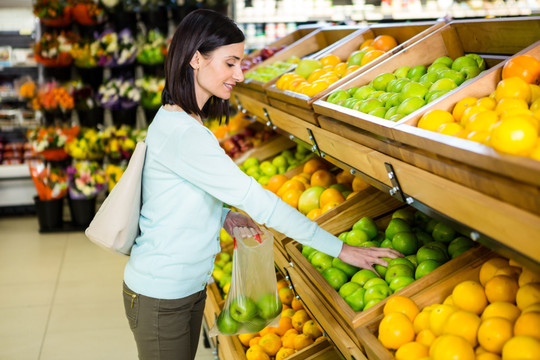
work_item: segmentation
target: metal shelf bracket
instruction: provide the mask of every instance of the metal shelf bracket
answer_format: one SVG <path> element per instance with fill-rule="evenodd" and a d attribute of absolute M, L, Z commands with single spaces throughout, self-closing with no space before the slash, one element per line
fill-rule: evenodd
<path fill-rule="evenodd" d="M 267 120 L 266 125 L 274 130 L 278 129 L 277 128 L 272 122 L 268 112 L 266 108 L 263 108 L 264 114 Z"/>
<path fill-rule="evenodd" d="M 237 102 L 237 107 L 238 111 L 242 112 L 244 114 L 248 113 L 247 112 L 247 110 L 243 107 L 239 98 L 235 93 L 234 97 L 235 95 L 236 104 Z"/>
<path fill-rule="evenodd" d="M 310 139 L 312 143 L 312 152 L 317 152 L 317 153 L 320 157 L 324 158 L 326 155 L 325 153 L 321 151 L 319 147 L 312 131 L 310 128 L 307 128 L 307 131 Z"/>
<path fill-rule="evenodd" d="M 406 196 L 401 187 L 394 171 L 393 166 L 389 163 L 385 161 L 385 165 L 387 172 L 388 176 L 391 182 L 393 187 L 389 190 L 389 194 L 394 197 L 410 205 L 415 201 L 411 196 Z"/>

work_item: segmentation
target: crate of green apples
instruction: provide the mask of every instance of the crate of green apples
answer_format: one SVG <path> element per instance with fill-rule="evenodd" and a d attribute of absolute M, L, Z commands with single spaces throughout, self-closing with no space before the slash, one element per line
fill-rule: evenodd
<path fill-rule="evenodd" d="M 356 77 L 312 104 L 316 114 L 328 116 L 356 127 L 387 138 L 392 138 L 392 129 L 396 126 L 396 122 L 416 112 L 430 107 L 433 101 L 446 96 L 470 82 L 488 68 L 486 62 L 479 54 L 464 54 L 461 45 L 461 37 L 449 23 L 399 52 L 383 62 Z"/>
<path fill-rule="evenodd" d="M 288 243 L 286 248 L 295 266 L 311 280 L 310 285 L 344 327 L 352 331 L 379 314 L 388 296 L 395 293 L 409 296 L 451 275 L 456 269 L 467 266 L 471 259 L 481 255 L 488 250 L 458 232 L 449 225 L 431 218 L 421 212 L 405 207 L 379 218 L 372 218 L 363 214 L 348 217 L 348 222 L 353 224 L 346 230 L 334 234 L 351 246 L 380 247 L 391 247 L 403 253 L 405 257 L 394 259 L 387 259 L 388 267 L 376 265 L 374 270 L 360 269 L 344 263 L 340 260 L 295 242 Z M 338 214 L 335 220 L 340 221 Z"/>

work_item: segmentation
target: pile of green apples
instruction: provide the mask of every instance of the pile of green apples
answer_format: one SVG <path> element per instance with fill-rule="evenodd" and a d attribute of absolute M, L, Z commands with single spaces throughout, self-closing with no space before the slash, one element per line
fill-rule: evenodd
<path fill-rule="evenodd" d="M 283 150 L 281 153 L 270 160 L 261 161 L 256 157 L 249 157 L 239 166 L 242 171 L 256 179 L 261 185 L 266 185 L 271 177 L 277 174 L 282 174 L 296 167 L 315 155 L 311 151 L 311 149 L 301 144 L 297 144 L 295 148 Z"/>
<path fill-rule="evenodd" d="M 256 69 L 245 74 L 245 79 L 251 79 L 256 80 L 262 82 L 267 82 L 284 73 L 288 71 L 294 67 L 301 60 L 297 57 L 293 56 L 285 61 L 277 61 L 272 64 L 264 66 L 259 67 Z"/>
<path fill-rule="evenodd" d="M 212 275 L 216 283 L 221 290 L 222 294 L 225 298 L 227 294 L 228 294 L 232 278 L 232 271 L 233 263 L 231 254 L 225 251 L 221 251 L 216 257 L 214 263 L 214 267 Z"/>
<path fill-rule="evenodd" d="M 360 87 L 352 87 L 346 90 L 342 89 L 337 90 L 330 94 L 326 101 L 391 121 L 397 121 L 459 86 L 466 81 L 474 78 L 486 69 L 485 59 L 476 54 L 467 54 L 454 60 L 447 56 L 438 57 L 431 65 L 401 66 L 392 73 L 384 73 L 377 76 L 368 84 Z"/>
<path fill-rule="evenodd" d="M 456 232 L 451 226 L 433 219 L 419 211 L 414 212 L 407 209 L 399 209 L 393 213 L 390 221 L 384 231 L 379 230 L 375 222 L 368 217 L 363 217 L 355 223 L 350 231 L 341 233 L 338 237 L 344 242 L 352 246 L 377 247 L 386 247 L 395 249 L 401 252 L 404 256 L 395 259 L 385 258 L 388 262 L 388 266 L 375 265 L 376 272 L 366 269 L 360 269 L 307 246 L 302 246 L 302 253 L 321 274 L 324 278 L 344 299 L 354 311 L 360 311 L 368 309 L 380 301 L 426 275 L 447 261 L 456 257 L 474 246 L 474 241 Z"/>

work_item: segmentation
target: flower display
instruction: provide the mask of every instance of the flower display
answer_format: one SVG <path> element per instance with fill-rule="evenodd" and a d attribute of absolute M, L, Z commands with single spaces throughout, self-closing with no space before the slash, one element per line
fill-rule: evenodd
<path fill-rule="evenodd" d="M 72 56 L 74 62 L 77 67 L 86 68 L 97 67 L 101 56 L 98 55 L 98 50 L 101 43 L 97 40 L 80 39 L 79 41 L 74 43 L 70 51 L 70 55 Z"/>
<path fill-rule="evenodd" d="M 130 30 L 126 28 L 118 33 L 110 29 L 105 30 L 99 37 L 96 52 L 99 59 L 97 65 L 109 67 L 132 64 L 135 60 L 137 56 L 137 46 Z"/>
<path fill-rule="evenodd" d="M 167 39 L 163 36 L 159 30 L 152 29 L 148 32 L 147 36 L 140 34 L 137 40 L 138 46 L 138 50 L 137 61 L 142 64 L 149 65 L 160 64 L 164 63 L 165 58 L 168 49 L 167 44 Z"/>
<path fill-rule="evenodd" d="M 105 167 L 105 171 L 108 187 L 108 191 L 110 192 L 118 182 L 121 177 L 125 171 L 126 167 L 125 165 L 109 164 Z"/>
<path fill-rule="evenodd" d="M 101 133 L 94 129 L 85 128 L 80 131 L 78 136 L 71 141 L 65 144 L 64 148 L 68 155 L 77 160 L 102 160 L 105 155 L 105 141 L 103 133 Z"/>
<path fill-rule="evenodd" d="M 64 197 L 68 190 L 68 174 L 61 168 L 56 167 L 38 160 L 34 160 L 29 163 L 29 168 L 31 176 L 37 191 L 38 196 L 40 200 L 47 200 L 58 199 Z"/>
<path fill-rule="evenodd" d="M 77 36 L 73 33 L 69 31 L 62 31 L 58 33 L 54 32 L 47 32 L 43 33 L 39 41 L 34 44 L 34 56 L 36 61 L 46 66 L 67 66 L 71 64 L 73 59 L 70 53 L 73 45 L 77 40 Z"/>
<path fill-rule="evenodd" d="M 37 96 L 32 99 L 32 105 L 35 110 L 44 110 L 50 112 L 58 111 L 64 113 L 74 108 L 74 100 L 69 91 L 58 83 L 54 81 L 47 83 L 37 91 Z"/>
<path fill-rule="evenodd" d="M 27 132 L 27 138 L 31 145 L 33 150 L 47 160 L 56 161 L 61 161 L 66 159 L 68 155 L 64 149 L 65 144 L 69 142 L 79 134 L 79 127 L 66 128 L 58 127 L 37 127 L 39 128 L 32 129 Z"/>
<path fill-rule="evenodd" d="M 161 105 L 161 95 L 165 85 L 165 79 L 152 76 L 146 76 L 136 80 L 136 84 L 141 90 L 141 98 L 140 103 L 144 108 L 153 109 L 159 108 Z"/>
<path fill-rule="evenodd" d="M 75 109 L 84 111 L 94 109 L 97 105 L 94 92 L 91 86 L 85 85 L 80 81 L 74 81 L 71 83 L 72 89 L 72 95 Z"/>
<path fill-rule="evenodd" d="M 99 104 L 105 108 L 112 110 L 128 109 L 137 106 L 141 98 L 140 90 L 136 87 L 134 79 L 113 78 L 100 85 L 97 96 Z"/>
<path fill-rule="evenodd" d="M 123 124 L 120 128 L 109 127 L 104 131 L 105 147 L 105 152 L 110 160 L 116 161 L 127 160 L 130 158 L 138 141 L 142 141 L 146 136 L 146 130 L 142 130 L 134 129 Z"/>
<path fill-rule="evenodd" d="M 99 1 L 91 0 L 77 0 L 77 4 L 73 7 L 72 12 L 73 16 L 78 23 L 82 25 L 94 25 L 99 24 L 105 21 L 106 17 L 105 11 L 103 7 Z"/>
<path fill-rule="evenodd" d="M 97 162 L 93 161 L 76 161 L 73 166 L 68 166 L 66 170 L 69 177 L 69 194 L 71 199 L 88 199 L 97 196 L 98 193 L 106 188 L 106 176 L 105 172 Z"/>
<path fill-rule="evenodd" d="M 65 26 L 71 23 L 71 1 L 67 0 L 35 0 L 33 3 L 33 12 L 36 16 L 40 18 L 42 22 L 46 25 L 55 26 Z"/>

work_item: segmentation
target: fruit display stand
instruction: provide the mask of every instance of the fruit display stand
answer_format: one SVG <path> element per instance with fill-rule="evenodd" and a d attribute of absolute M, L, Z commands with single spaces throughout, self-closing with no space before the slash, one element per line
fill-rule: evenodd
<path fill-rule="evenodd" d="M 260 67 L 272 64 L 278 61 L 285 61 L 294 55 L 299 58 L 312 57 L 326 49 L 331 48 L 348 36 L 358 30 L 357 26 L 344 26 L 322 27 L 309 33 L 286 48 L 247 71 L 246 73 L 254 72 Z M 258 81 L 253 79 L 246 79 L 245 81 L 237 84 L 235 91 L 245 94 L 260 101 L 267 102 L 268 100 L 264 89 L 274 83 L 275 79 L 265 82 Z M 251 110 L 248 106 L 246 109 Z"/>
<path fill-rule="evenodd" d="M 235 164 L 240 164 L 244 162 L 247 158 L 251 157 L 255 157 L 261 161 L 266 160 L 280 153 L 281 151 L 292 148 L 295 144 L 289 138 L 277 135 L 272 137 L 263 143 L 245 152 L 234 160 Z"/>
<path fill-rule="evenodd" d="M 444 25 L 444 22 L 423 22 L 410 24 L 403 23 L 391 24 L 378 24 L 359 29 L 355 32 L 335 45 L 326 49 L 313 58 L 318 60 L 327 55 L 332 54 L 338 56 L 344 63 L 354 51 L 359 50 L 360 46 L 367 40 L 372 39 L 380 35 L 389 35 L 395 38 L 398 43 L 397 46 L 332 84 L 326 89 L 311 97 L 306 95 L 287 90 L 281 90 L 276 87 L 274 82 L 265 88 L 267 96 L 271 105 L 282 110 L 294 113 L 302 119 L 312 123 L 318 125 L 317 116 L 313 111 L 312 105 L 315 101 L 351 79 L 375 66 L 394 54 L 426 36 L 437 29 Z"/>
<path fill-rule="evenodd" d="M 455 286 L 461 282 L 469 280 L 478 281 L 479 274 L 481 266 L 490 259 L 497 256 L 495 252 L 491 251 L 485 251 L 481 254 L 475 254 L 479 256 L 468 258 L 469 263 L 465 266 L 459 268 L 455 268 L 451 276 L 446 277 L 429 286 L 422 287 L 414 294 L 399 293 L 405 295 L 414 301 L 420 309 L 435 303 L 442 303 L 452 292 Z M 377 338 L 378 334 L 378 326 L 383 317 L 382 308 L 376 315 L 372 317 L 361 326 L 356 329 L 356 333 L 362 344 L 365 350 L 369 360 L 389 360 L 394 359 L 393 354 L 381 344 Z"/>

